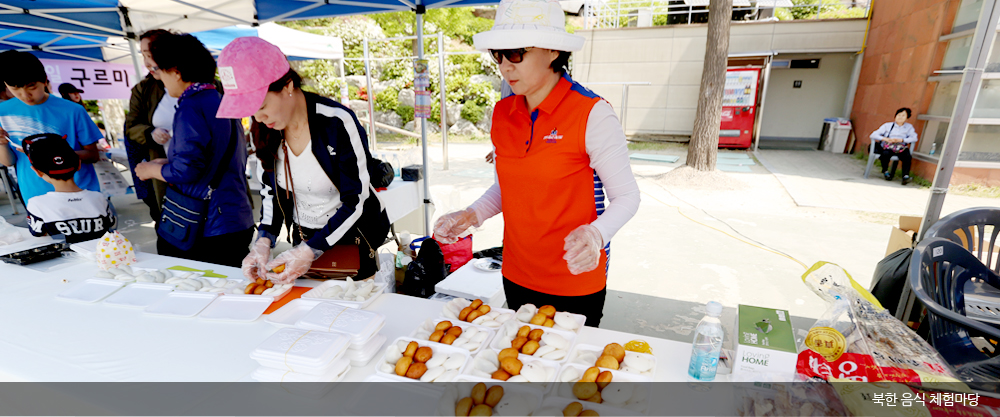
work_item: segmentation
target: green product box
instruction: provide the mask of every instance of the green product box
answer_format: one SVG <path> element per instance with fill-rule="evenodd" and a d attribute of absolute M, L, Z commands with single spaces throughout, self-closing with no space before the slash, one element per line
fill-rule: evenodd
<path fill-rule="evenodd" d="M 794 377 L 797 354 L 791 322 L 791 317 L 788 311 L 744 305 L 738 305 L 736 333 L 734 339 L 736 350 L 732 372 L 734 381 L 754 381 L 769 380 L 789 381 Z"/>

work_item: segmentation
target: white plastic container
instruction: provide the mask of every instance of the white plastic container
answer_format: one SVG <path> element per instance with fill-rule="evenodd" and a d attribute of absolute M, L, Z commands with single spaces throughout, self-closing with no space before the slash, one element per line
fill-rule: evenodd
<path fill-rule="evenodd" d="M 319 299 L 325 301 L 339 304 L 353 308 L 358 308 L 362 309 L 367 307 L 379 296 L 386 290 L 388 284 L 382 283 L 375 283 L 371 295 L 364 301 L 349 301 L 322 297 L 322 293 L 335 286 L 346 288 L 349 284 L 348 282 L 336 280 L 327 280 L 327 281 L 312 289 L 303 294 L 301 298 L 314 299 Z M 358 281 L 354 285 L 362 285 L 365 281 Z"/>
<path fill-rule="evenodd" d="M 267 367 L 259 367 L 251 374 L 251 378 L 259 382 L 295 382 L 328 383 L 337 382 L 341 381 L 345 374 L 352 368 L 348 360 L 342 358 L 335 361 L 328 372 L 322 375 L 315 375 L 298 372 L 292 372 L 282 369 Z"/>
<path fill-rule="evenodd" d="M 134 283 L 116 292 L 104 300 L 103 304 L 114 306 L 127 307 L 146 307 L 158 301 L 174 290 L 174 285 L 155 283 Z"/>
<path fill-rule="evenodd" d="M 346 351 L 349 343 L 349 339 L 342 334 L 289 328 L 280 329 L 262 343 L 250 353 L 250 358 L 255 360 L 263 366 L 281 370 L 320 376 L 333 372 L 333 368 Z"/>
<path fill-rule="evenodd" d="M 402 346 L 401 352 L 409 342 L 417 342 L 420 347 L 430 347 L 433 353 L 432 359 L 440 355 L 444 355 L 450 358 L 457 356 L 462 358 L 461 366 L 454 368 L 456 377 L 463 372 L 469 361 L 469 354 L 466 350 L 452 347 L 447 345 L 435 344 L 425 341 L 416 340 L 408 337 L 401 337 L 392 342 L 397 348 Z M 387 358 L 386 354 L 383 354 L 375 366 L 376 374 L 380 376 L 391 380 L 409 382 L 420 382 L 420 380 L 397 375 L 393 372 L 386 372 L 382 366 L 383 363 L 395 367 L 396 361 L 390 362 Z M 448 381 L 436 381 L 439 382 L 450 382 Z M 392 344 L 387 349 L 391 348 Z"/>
<path fill-rule="evenodd" d="M 266 295 L 250 294 L 246 294 L 241 291 L 239 294 L 235 294 L 227 292 L 223 292 L 222 295 L 227 296 L 248 296 L 262 298 L 268 298 L 275 302 L 279 301 L 289 294 L 294 286 L 288 286 L 278 292 L 273 293 Z M 246 288 L 250 283 L 249 281 L 245 281 L 241 283 L 240 288 Z"/>
<path fill-rule="evenodd" d="M 359 349 L 349 348 L 345 354 L 345 358 L 349 359 L 352 366 L 361 367 L 366 366 L 379 352 L 387 340 L 386 336 L 380 334 L 376 334 L 369 343 Z"/>
<path fill-rule="evenodd" d="M 210 320 L 219 320 L 230 321 L 251 322 L 257 320 L 270 305 L 272 301 L 268 299 L 255 296 L 246 295 L 240 296 L 233 295 L 220 297 L 215 300 L 199 314 L 199 318 Z"/>
<path fill-rule="evenodd" d="M 487 349 L 475 356 L 463 372 L 463 375 L 480 378 L 488 380 L 492 380 L 492 373 L 499 369 L 497 365 L 498 361 L 494 362 L 498 355 L 496 351 Z M 545 392 L 549 390 L 555 381 L 559 372 L 559 365 L 551 361 L 531 357 L 523 354 L 519 354 L 518 357 L 524 367 L 531 363 L 544 368 L 546 374 L 543 381 L 530 382 L 539 385 L 543 387 Z"/>
<path fill-rule="evenodd" d="M 157 302 L 146 307 L 144 311 L 147 314 L 178 317 L 194 317 L 210 304 L 218 297 L 217 293 L 196 292 L 188 291 L 174 291 L 169 293 Z"/>
<path fill-rule="evenodd" d="M 601 356 L 605 347 L 585 344 L 579 344 L 572 349 L 569 355 L 569 359 L 568 363 L 582 365 L 588 367 L 595 366 L 597 358 Z M 630 362 L 629 357 L 634 355 L 652 361 L 653 365 L 648 371 L 642 372 L 626 372 L 652 379 L 656 371 L 656 356 L 641 353 L 626 351 L 626 363 Z M 589 354 L 595 358 L 592 360 L 580 358 L 583 354 Z M 600 368 L 603 370 L 608 368 Z"/>
<path fill-rule="evenodd" d="M 479 326 L 475 326 L 468 323 L 457 320 L 451 320 L 444 318 L 437 319 L 428 319 L 412 332 L 409 336 L 414 339 L 426 341 L 430 343 L 440 343 L 438 342 L 430 342 L 429 337 L 433 332 L 436 325 L 443 321 L 449 321 L 455 327 L 459 327 L 463 329 L 463 335 L 467 334 L 469 329 L 474 329 L 478 332 L 484 332 L 486 335 L 476 348 L 469 350 L 470 354 L 475 355 L 488 347 L 495 333 L 492 329 Z M 458 339 L 451 346 L 457 347 Z"/>
<path fill-rule="evenodd" d="M 564 338 L 568 343 L 565 351 L 565 355 L 560 359 L 556 359 L 533 356 L 532 357 L 553 362 L 559 364 L 567 362 L 576 340 L 576 334 L 571 332 L 561 331 L 546 327 L 526 324 L 514 320 L 504 324 L 498 331 L 489 347 L 497 352 L 509 346 L 514 337 L 507 336 L 507 330 L 512 327 L 515 331 L 523 326 L 527 326 L 533 330 L 538 329 L 543 330 L 543 340 L 539 341 L 540 348 L 548 345 L 544 341 L 544 333 L 550 333 L 558 335 Z M 527 356 L 520 353 L 519 356 Z"/>
<path fill-rule="evenodd" d="M 556 324 L 553 328 L 557 330 L 573 332 L 579 334 L 583 327 L 585 327 L 586 320 L 586 316 L 583 315 L 565 312 L 558 312 L 555 314 L 565 314 L 571 317 L 576 322 L 577 326 L 575 329 L 570 329 L 562 327 Z M 523 320 L 515 314 L 514 320 L 526 324 L 530 324 L 531 317 L 538 313 L 537 312 L 538 307 L 530 304 L 522 305 L 518 311 L 528 311 L 532 310 L 535 312 L 527 320 Z"/>
<path fill-rule="evenodd" d="M 379 313 L 353 308 L 330 302 L 323 302 L 315 307 L 296 323 L 295 327 L 308 330 L 317 330 L 327 332 L 335 332 L 347 335 L 350 339 L 350 343 L 361 346 L 369 341 L 385 323 L 385 316 Z"/>
<path fill-rule="evenodd" d="M 534 414 L 537 415 L 554 416 L 562 415 L 562 411 L 565 407 L 574 402 L 579 402 L 583 406 L 583 410 L 591 410 L 595 411 L 601 416 L 635 416 L 637 412 L 631 411 L 596 403 L 585 401 L 570 399 L 551 395 L 546 397 L 541 406 Z"/>
<path fill-rule="evenodd" d="M 456 404 L 460 399 L 470 396 L 474 384 L 481 382 L 485 384 L 488 390 L 494 386 L 499 386 L 503 388 L 504 394 L 494 411 L 494 415 L 500 415 L 502 411 L 507 411 L 501 415 L 530 415 L 536 410 L 541 407 L 543 399 L 543 392 L 528 384 L 510 383 L 499 381 L 479 378 L 467 375 L 461 375 L 454 381 L 462 383 L 449 384 L 445 387 L 445 391 L 439 402 L 438 411 L 438 416 L 454 416 Z M 508 409 L 504 407 L 516 406 L 516 409 Z"/>
<path fill-rule="evenodd" d="M 485 316 L 490 318 L 477 323 L 478 319 L 471 322 L 458 319 L 461 310 L 471 305 L 472 301 L 461 298 L 456 298 L 447 302 L 442 309 L 441 317 L 448 320 L 465 322 L 474 325 L 485 328 L 497 329 L 505 322 L 514 319 L 514 311 L 500 307 L 490 306 L 490 311 Z M 494 322 L 491 324 L 483 324 L 488 322 Z"/>
<path fill-rule="evenodd" d="M 116 292 L 124 286 L 125 282 L 112 279 L 94 278 L 90 278 L 69 289 L 58 294 L 57 298 L 65 300 L 86 303 L 94 303 L 103 299 Z"/>
<path fill-rule="evenodd" d="M 289 302 L 277 310 L 268 315 L 265 321 L 273 325 L 280 327 L 293 327 L 297 321 L 303 317 L 317 305 L 323 301 L 316 299 L 307 299 L 297 298 Z"/>
<path fill-rule="evenodd" d="M 650 400 L 649 393 L 649 389 L 652 385 L 652 379 L 634 374 L 601 368 L 601 372 L 606 371 L 611 372 L 612 376 L 612 384 L 618 382 L 628 384 L 633 391 L 637 389 L 645 390 L 645 395 L 637 396 L 640 394 L 635 392 L 631 398 L 642 398 L 634 401 L 630 400 L 622 405 L 607 405 L 610 406 L 624 408 L 637 412 L 644 413 L 648 413 Z M 573 385 L 578 382 L 586 370 L 591 367 L 575 364 L 566 364 L 559 370 L 558 381 L 554 385 L 554 389 L 550 394 L 579 401 L 572 392 Z M 568 372 L 572 372 L 579 376 L 573 378 L 569 378 Z"/>

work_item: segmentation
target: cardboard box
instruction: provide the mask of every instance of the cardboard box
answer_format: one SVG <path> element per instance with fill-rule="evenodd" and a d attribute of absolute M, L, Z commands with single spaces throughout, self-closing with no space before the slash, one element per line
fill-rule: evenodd
<path fill-rule="evenodd" d="M 733 381 L 791 381 L 794 377 L 797 358 L 797 352 L 791 322 L 791 317 L 788 311 L 743 305 L 738 306 L 735 340 L 736 352 L 732 362 Z"/>
<path fill-rule="evenodd" d="M 891 230 L 889 240 L 885 254 L 886 256 L 901 249 L 912 247 L 913 238 L 919 230 L 922 221 L 922 217 L 910 216 L 903 215 L 899 217 L 899 226 L 895 227 Z"/>

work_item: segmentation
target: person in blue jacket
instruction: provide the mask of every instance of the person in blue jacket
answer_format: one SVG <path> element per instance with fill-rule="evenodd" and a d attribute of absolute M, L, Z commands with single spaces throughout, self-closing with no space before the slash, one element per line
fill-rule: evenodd
<path fill-rule="evenodd" d="M 389 221 L 383 205 L 372 186 L 368 166 L 371 159 L 365 132 L 353 112 L 348 108 L 328 98 L 302 91 L 300 78 L 277 47 L 257 37 L 236 38 L 224 48 L 219 57 L 219 75 L 226 92 L 217 116 L 231 118 L 253 117 L 251 133 L 260 163 L 257 171 L 262 182 L 262 208 L 258 236 L 243 264 L 243 274 L 249 278 L 265 277 L 278 283 L 289 283 L 307 273 L 315 260 L 336 245 L 358 245 L 360 263 L 357 278 L 366 280 L 377 272 L 377 248 L 383 244 L 389 229 Z M 289 226 L 289 234 L 295 247 L 270 260 L 271 252 L 284 226 Z"/>
<path fill-rule="evenodd" d="M 155 39 L 150 46 L 154 67 L 168 94 L 179 98 L 173 124 L 173 135 L 167 157 L 136 165 L 136 175 L 142 180 L 157 179 L 165 182 L 187 197 L 208 198 L 209 184 L 217 169 L 226 170 L 218 188 L 212 192 L 202 234 L 191 249 L 181 250 L 160 236 L 157 243 L 158 254 L 237 267 L 248 252 L 248 244 L 253 237 L 254 223 L 244 175 L 247 161 L 247 148 L 242 128 L 231 120 L 215 117 L 223 97 L 214 84 L 216 64 L 211 54 L 196 37 L 188 34 L 166 34 Z M 235 130 L 235 152 L 231 160 L 221 161 Z"/>

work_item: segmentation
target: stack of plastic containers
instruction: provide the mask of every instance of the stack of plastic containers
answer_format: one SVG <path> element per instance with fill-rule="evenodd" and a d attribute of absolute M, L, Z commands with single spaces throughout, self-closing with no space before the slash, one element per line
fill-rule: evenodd
<path fill-rule="evenodd" d="M 378 313 L 352 308 L 334 303 L 328 302 L 319 304 L 303 317 L 296 322 L 295 327 L 301 329 L 325 332 L 344 335 L 349 339 L 349 345 L 344 355 L 353 366 L 364 366 L 372 360 L 386 341 L 386 337 L 378 332 L 385 326 L 385 316 Z"/>
<path fill-rule="evenodd" d="M 351 369 L 350 362 L 345 356 L 351 339 L 343 334 L 288 328 L 279 330 L 251 352 L 250 357 L 262 365 L 251 376 L 255 381 L 288 383 L 295 382 L 310 382 L 315 384 L 296 384 L 299 388 L 307 391 L 302 394 L 323 396 Z"/>

